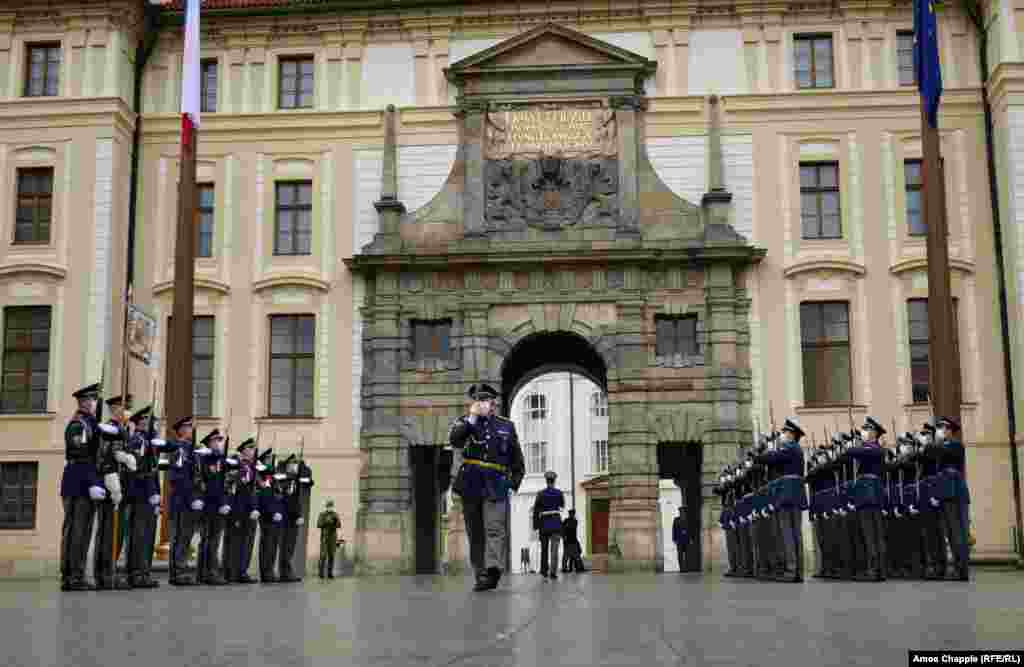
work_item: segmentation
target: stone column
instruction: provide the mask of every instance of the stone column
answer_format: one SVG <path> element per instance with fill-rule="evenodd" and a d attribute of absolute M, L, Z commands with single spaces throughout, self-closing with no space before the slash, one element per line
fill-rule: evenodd
<path fill-rule="evenodd" d="M 385 111 L 383 120 L 385 133 L 383 156 L 381 198 L 373 204 L 380 218 L 379 231 L 374 239 L 373 246 L 375 250 L 396 252 L 400 250 L 401 244 L 399 229 L 401 217 L 406 211 L 404 204 L 398 200 L 397 190 L 398 186 L 397 167 L 397 146 L 396 131 L 397 115 L 394 105 L 389 105 Z"/>
<path fill-rule="evenodd" d="M 414 54 L 415 86 L 415 102 L 417 106 L 428 106 L 432 105 L 433 92 L 431 84 L 432 75 L 431 71 L 430 40 L 420 39 L 413 43 Z"/>
<path fill-rule="evenodd" d="M 463 194 L 464 237 L 482 237 L 486 235 L 484 215 L 484 144 L 486 121 L 486 102 L 464 102 L 456 114 L 461 117 L 462 129 L 463 153 L 465 157 L 465 182 Z"/>
<path fill-rule="evenodd" d="M 618 197 L 620 221 L 616 236 L 628 238 L 640 238 L 639 223 L 638 171 L 639 155 L 638 144 L 642 135 L 639 125 L 641 121 L 639 114 L 646 106 L 644 97 L 638 95 L 611 97 L 611 106 L 616 112 L 616 121 L 618 137 L 618 148 L 619 190 Z"/>
<path fill-rule="evenodd" d="M 656 537 L 658 517 L 658 486 L 656 440 L 649 427 L 647 396 L 644 390 L 643 372 L 647 365 L 647 348 L 643 335 L 643 303 L 637 299 L 618 303 L 617 361 L 619 370 L 609 381 L 609 490 L 610 510 L 608 571 L 654 570 L 656 565 Z"/>
<path fill-rule="evenodd" d="M 363 407 L 364 421 L 360 445 L 368 452 L 367 463 L 360 476 L 360 506 L 357 516 L 356 560 L 358 574 L 392 574 L 413 572 L 414 561 L 411 537 L 414 529 L 411 480 L 408 450 L 400 435 L 400 365 L 403 346 L 400 334 L 400 309 L 397 273 L 376 274 L 367 303 L 364 337 L 368 344 L 368 353 L 364 363 L 364 377 L 369 379 L 364 383 Z"/>

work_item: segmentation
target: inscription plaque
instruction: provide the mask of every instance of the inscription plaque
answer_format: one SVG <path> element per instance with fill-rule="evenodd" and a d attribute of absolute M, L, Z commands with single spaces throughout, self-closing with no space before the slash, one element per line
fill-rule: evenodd
<path fill-rule="evenodd" d="M 558 107 L 550 105 L 540 105 L 533 107 L 518 109 L 493 110 L 487 114 L 486 155 L 487 159 L 536 158 L 547 156 L 575 158 L 612 157 L 616 155 L 616 127 L 614 110 L 594 105 Z"/>

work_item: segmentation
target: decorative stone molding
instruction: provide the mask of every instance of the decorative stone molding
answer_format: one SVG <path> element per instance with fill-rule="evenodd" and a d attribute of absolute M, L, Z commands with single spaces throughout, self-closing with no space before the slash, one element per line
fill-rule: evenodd
<path fill-rule="evenodd" d="M 330 283 L 317 276 L 305 273 L 289 272 L 287 273 L 274 273 L 252 284 L 253 292 L 257 293 L 281 287 L 303 287 L 322 292 L 327 292 L 330 288 Z"/>
<path fill-rule="evenodd" d="M 229 295 L 231 290 L 229 284 L 214 278 L 202 277 L 197 274 L 194 278 L 194 288 L 196 291 L 201 290 L 209 290 L 224 295 Z M 173 279 L 156 283 L 152 289 L 153 296 L 158 296 L 164 293 L 173 291 L 174 283 Z"/>
<path fill-rule="evenodd" d="M 799 261 L 786 267 L 783 272 L 784 278 L 793 278 L 804 273 L 824 270 L 833 272 L 850 273 L 858 277 L 862 277 L 866 273 L 866 269 L 864 265 L 851 260 L 835 258 L 814 258 Z"/>
<path fill-rule="evenodd" d="M 889 271 L 894 275 L 899 275 L 903 273 L 918 270 L 927 270 L 928 263 L 926 257 L 915 257 L 901 260 L 890 266 Z M 971 274 L 975 273 L 975 263 L 952 257 L 949 257 L 950 268 L 966 273 Z"/>
<path fill-rule="evenodd" d="M 651 412 L 648 416 L 648 426 L 659 442 L 684 443 L 697 443 L 702 442 L 712 418 L 704 411 L 696 408 L 689 408 L 670 412 Z"/>
<path fill-rule="evenodd" d="M 0 265 L 0 279 L 11 278 L 17 278 L 31 276 L 39 276 L 51 278 L 58 280 L 64 280 L 67 276 L 68 271 L 67 267 L 59 265 L 36 262 L 15 262 L 2 265 Z"/>

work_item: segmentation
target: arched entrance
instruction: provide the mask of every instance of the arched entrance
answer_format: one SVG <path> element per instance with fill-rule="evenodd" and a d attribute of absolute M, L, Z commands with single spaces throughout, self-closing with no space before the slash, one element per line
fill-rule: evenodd
<path fill-rule="evenodd" d="M 702 491 L 701 527 L 711 525 L 706 479 L 750 437 L 750 396 L 748 271 L 766 254 L 734 230 L 730 195 L 722 186 L 718 112 L 713 104 L 706 109 L 711 188 L 699 204 L 686 201 L 664 183 L 647 157 L 644 82 L 655 70 L 654 61 L 560 26 L 548 24 L 526 32 L 449 67 L 445 74 L 457 90 L 459 147 L 448 179 L 429 204 L 408 213 L 398 197 L 399 145 L 416 139 L 393 107 L 380 116 L 383 164 L 375 237 L 345 261 L 358 287 L 362 357 L 360 449 L 363 453 L 355 545 L 357 570 L 362 573 L 412 573 L 419 553 L 441 552 L 451 565 L 464 560 L 458 502 L 439 523 L 439 546 L 423 545 L 429 531 L 416 529 L 435 504 L 430 469 L 440 457 L 410 448 L 445 448 L 451 423 L 469 407 L 465 392 L 469 383 L 486 382 L 501 388 L 507 410 L 522 385 L 549 371 L 578 372 L 606 392 L 609 412 L 606 496 L 608 567 L 614 571 L 656 569 L 660 443 L 702 443 L 701 480 L 686 488 Z"/>

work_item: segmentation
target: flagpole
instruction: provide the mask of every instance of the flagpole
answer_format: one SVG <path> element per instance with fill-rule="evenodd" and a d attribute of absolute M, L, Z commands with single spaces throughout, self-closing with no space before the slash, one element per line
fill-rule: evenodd
<path fill-rule="evenodd" d="M 922 213 L 926 226 L 928 294 L 929 356 L 929 388 L 937 416 L 960 418 L 961 402 L 960 362 L 954 329 L 956 325 L 952 305 L 944 181 L 941 161 L 937 109 L 942 89 L 937 40 L 936 16 L 930 0 L 915 0 L 915 70 L 921 95 L 920 105 L 922 148 Z M 930 106 L 935 110 L 929 115 Z"/>

